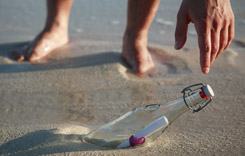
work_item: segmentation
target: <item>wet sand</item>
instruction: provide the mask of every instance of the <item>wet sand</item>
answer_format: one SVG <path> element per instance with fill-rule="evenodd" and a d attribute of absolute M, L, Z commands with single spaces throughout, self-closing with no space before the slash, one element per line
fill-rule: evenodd
<path fill-rule="evenodd" d="M 245 77 L 245 45 L 244 33 L 245 25 L 245 11 L 240 8 L 240 3 L 236 2 L 232 3 L 237 20 L 236 36 L 230 48 L 223 53 L 215 62 L 208 75 L 203 75 L 200 70 L 198 49 L 196 43 L 196 36 L 192 33 L 193 29 L 189 31 L 187 44 L 183 50 L 179 51 L 174 50 L 172 44 L 175 25 L 175 14 L 173 14 L 180 2 L 176 0 L 161 3 L 157 16 L 153 23 L 149 39 L 150 41 L 149 48 L 156 64 L 156 70 L 153 77 L 140 78 L 134 75 L 121 57 L 121 39 L 125 23 L 125 16 L 121 16 L 126 8 L 126 1 L 114 2 L 107 0 L 102 2 L 94 1 L 88 3 L 88 8 L 98 3 L 94 11 L 85 10 L 85 16 L 81 17 L 83 21 L 87 20 L 87 24 L 73 21 L 80 19 L 77 15 L 82 12 L 77 5 L 83 6 L 84 1 L 76 1 L 73 8 L 70 32 L 71 42 L 66 46 L 56 50 L 52 56 L 37 63 L 17 63 L 10 58 L 10 51 L 16 48 L 23 47 L 35 34 L 42 27 L 41 22 L 34 23 L 28 30 L 23 21 L 14 26 L 18 20 L 14 18 L 26 15 L 28 11 L 16 12 L 16 4 L 5 1 L 0 1 L 0 18 L 4 16 L 0 22 L 0 128 L 0 155 L 131 155 L 235 155 L 245 155 L 244 131 L 245 127 L 244 103 Z M 213 102 L 203 110 L 197 113 L 187 112 L 175 121 L 156 141 L 145 147 L 117 150 L 110 148 L 105 148 L 82 142 L 81 137 L 104 124 L 111 121 L 135 107 L 144 106 L 149 104 L 166 103 L 182 96 L 181 91 L 184 87 L 200 82 L 211 85 L 215 94 Z M 45 17 L 41 10 L 46 7 L 41 1 L 39 9 L 34 3 L 30 2 L 27 6 L 19 5 L 20 10 L 28 6 L 38 11 L 28 18 L 35 20 L 34 15 L 41 14 L 41 18 Z M 110 13 L 114 12 L 117 2 L 123 5 L 112 18 Z M 101 18 L 99 14 L 102 7 L 109 2 L 113 3 L 104 10 Z M 163 15 L 164 9 L 168 9 L 171 13 Z M 90 30 L 87 25 L 91 24 L 96 25 Z M 5 20 L 9 15 L 10 21 Z M 96 26 L 100 22 L 102 27 Z"/>

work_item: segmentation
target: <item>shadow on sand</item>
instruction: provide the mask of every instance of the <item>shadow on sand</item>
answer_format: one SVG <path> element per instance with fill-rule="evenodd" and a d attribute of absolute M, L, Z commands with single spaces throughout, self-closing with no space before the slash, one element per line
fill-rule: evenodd
<path fill-rule="evenodd" d="M 0 155 L 34 155 L 32 156 L 39 155 L 54 154 L 58 153 L 71 152 L 84 151 L 105 150 L 109 150 L 108 148 L 104 148 L 83 142 L 81 141 L 82 137 L 82 135 L 74 134 L 55 134 L 56 129 L 51 129 L 49 130 L 41 130 L 33 132 L 19 138 L 10 141 L 0 146 Z"/>
<path fill-rule="evenodd" d="M 101 52 L 99 53 L 82 56 L 74 57 L 68 57 L 60 59 L 52 60 L 47 59 L 47 62 L 43 63 L 38 63 L 20 62 L 20 63 L 12 61 L 12 63 L 4 63 L 0 64 L 0 73 L 6 73 L 27 72 L 31 72 L 49 70 L 59 69 L 80 68 L 78 67 L 96 66 L 106 64 L 119 63 L 128 68 L 127 64 L 123 59 L 120 52 Z M 11 60 L 11 54 L 10 54 L 13 49 L 20 48 L 29 43 L 27 42 L 16 42 L 18 43 L 14 43 L 0 44 L 0 57 L 5 58 Z"/>
<path fill-rule="evenodd" d="M 0 155 L 41 155 L 61 153 L 68 152 L 87 151 L 102 150 L 108 150 L 108 148 L 103 148 L 90 144 L 81 141 L 83 135 L 73 134 L 59 134 L 55 133 L 56 129 L 52 129 L 48 130 L 41 130 L 29 133 L 25 135 L 15 139 L 9 141 L 5 143 L 0 146 Z M 32 72 L 48 70 L 61 69 L 77 68 L 89 66 L 95 66 L 104 64 L 119 63 L 125 66 L 127 66 L 119 52 L 101 52 L 97 54 L 93 54 L 84 56 L 80 56 L 72 58 L 66 58 L 49 61 L 45 63 L 29 63 L 27 62 L 19 63 L 12 61 L 10 54 L 11 50 L 25 46 L 29 42 L 17 42 L 19 43 L 14 43 L 0 44 L 0 58 L 4 59 L 4 61 L 0 62 L 0 73 Z M 5 59 L 10 61 L 10 63 L 4 63 Z"/>

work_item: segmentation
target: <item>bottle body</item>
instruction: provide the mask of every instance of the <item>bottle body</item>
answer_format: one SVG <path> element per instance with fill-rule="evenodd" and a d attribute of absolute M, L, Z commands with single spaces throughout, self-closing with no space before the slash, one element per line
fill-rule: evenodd
<path fill-rule="evenodd" d="M 127 113 L 115 120 L 109 123 L 90 133 L 83 138 L 87 142 L 98 145 L 104 147 L 111 147 L 115 148 L 119 145 L 124 141 L 128 139 L 132 134 L 136 134 L 137 133 L 158 118 L 160 114 L 156 116 L 155 114 L 155 110 L 152 108 L 149 109 L 145 107 L 138 107 Z M 158 108 L 153 108 L 156 109 Z"/>
<path fill-rule="evenodd" d="M 184 113 L 188 110 L 186 103 L 190 106 L 194 106 L 207 100 L 203 98 L 200 93 L 203 90 L 199 89 L 190 95 L 186 97 L 184 102 L 183 97 L 175 100 L 167 104 L 155 105 L 151 105 L 143 107 L 138 107 L 127 113 L 115 120 L 109 123 L 104 125 L 96 130 L 90 133 L 82 139 L 90 143 L 105 147 L 123 148 L 127 147 L 134 146 L 135 144 L 132 144 L 136 141 L 137 146 L 137 140 L 142 142 L 138 144 L 146 144 L 156 139 L 164 130 L 172 122 L 179 116 Z"/>

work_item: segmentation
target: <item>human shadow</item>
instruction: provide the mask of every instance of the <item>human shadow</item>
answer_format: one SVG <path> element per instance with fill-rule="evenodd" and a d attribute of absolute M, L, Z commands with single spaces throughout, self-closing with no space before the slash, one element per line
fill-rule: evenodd
<path fill-rule="evenodd" d="M 9 141 L 5 143 L 0 146 L 0 155 L 13 155 L 17 156 L 28 155 L 33 155 L 31 156 L 39 155 L 54 154 L 68 152 L 86 151 L 103 150 L 110 150 L 109 148 L 105 148 L 97 146 L 84 142 L 82 142 L 82 135 L 74 134 L 57 134 L 55 133 L 56 129 L 51 129 L 49 130 L 41 130 L 30 133 L 27 134 L 19 138 L 12 140 Z"/>
<path fill-rule="evenodd" d="M 128 64 L 125 62 L 120 52 L 109 51 L 107 52 L 101 52 L 94 54 L 87 55 L 75 57 L 68 57 L 60 59 L 53 59 L 48 60 L 44 63 L 35 63 L 23 62 L 17 63 L 19 62 L 10 63 L 0 64 L 0 73 L 8 73 L 27 72 L 31 72 L 48 70 L 61 69 L 77 68 L 91 66 L 97 66 L 105 64 L 109 64 L 118 63 L 126 67 L 127 68 L 129 68 Z M 9 59 L 11 59 L 10 51 L 16 48 L 20 48 L 29 43 L 27 42 L 16 42 L 18 43 L 0 44 L 0 56 L 5 57 Z"/>

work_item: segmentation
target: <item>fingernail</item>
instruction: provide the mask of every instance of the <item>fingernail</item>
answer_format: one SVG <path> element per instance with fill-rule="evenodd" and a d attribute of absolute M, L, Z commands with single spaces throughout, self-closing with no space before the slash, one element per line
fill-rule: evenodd
<path fill-rule="evenodd" d="M 175 43 L 175 49 L 179 49 L 181 45 L 181 43 L 180 42 L 176 40 Z"/>
<path fill-rule="evenodd" d="M 208 74 L 210 69 L 207 67 L 206 66 L 203 70 L 203 73 Z"/>

